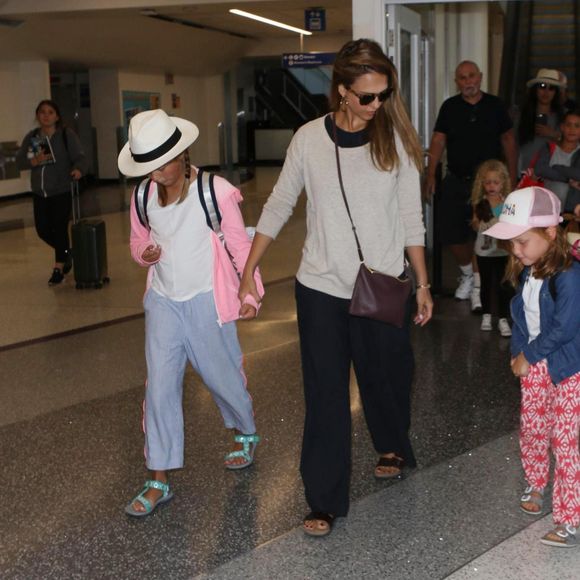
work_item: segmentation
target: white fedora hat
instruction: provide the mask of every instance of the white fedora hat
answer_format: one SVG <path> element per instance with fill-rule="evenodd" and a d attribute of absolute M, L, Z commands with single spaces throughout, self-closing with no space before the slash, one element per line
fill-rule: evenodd
<path fill-rule="evenodd" d="M 556 70 L 543 68 L 538 70 L 536 77 L 529 80 L 526 84 L 528 88 L 538 84 L 546 84 L 561 87 L 566 85 L 560 80 L 559 72 Z"/>
<path fill-rule="evenodd" d="M 128 134 L 128 140 L 118 156 L 118 167 L 122 174 L 132 177 L 146 175 L 175 158 L 196 140 L 199 134 L 197 126 L 189 121 L 176 117 L 170 117 L 162 109 L 141 112 L 131 119 Z"/>

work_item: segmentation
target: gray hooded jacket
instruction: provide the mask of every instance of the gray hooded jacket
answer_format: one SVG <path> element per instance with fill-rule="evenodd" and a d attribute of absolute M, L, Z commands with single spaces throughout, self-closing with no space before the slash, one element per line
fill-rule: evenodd
<path fill-rule="evenodd" d="M 59 129 L 50 137 L 50 145 L 55 159 L 55 163 L 32 167 L 29 156 L 32 156 L 32 140 L 39 135 L 39 129 L 35 129 L 26 135 L 17 154 L 17 164 L 21 170 L 31 170 L 31 189 L 38 196 L 49 197 L 65 193 L 70 193 L 71 171 L 77 168 L 84 176 L 88 168 L 88 162 L 76 133 L 69 128 Z M 63 135 L 66 130 L 66 139 Z"/>

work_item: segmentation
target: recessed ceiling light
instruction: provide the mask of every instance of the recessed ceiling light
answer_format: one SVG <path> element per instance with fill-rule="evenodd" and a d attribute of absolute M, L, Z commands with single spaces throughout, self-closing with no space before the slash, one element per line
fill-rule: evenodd
<path fill-rule="evenodd" d="M 230 9 L 229 12 L 234 14 L 255 20 L 267 24 L 295 32 L 302 35 L 312 35 L 312 32 L 308 31 L 295 27 L 273 20 L 256 15 L 251 13 L 236 9 Z"/>

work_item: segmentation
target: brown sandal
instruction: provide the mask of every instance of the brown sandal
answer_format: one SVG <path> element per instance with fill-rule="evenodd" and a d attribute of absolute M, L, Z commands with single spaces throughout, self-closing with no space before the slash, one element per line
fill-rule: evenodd
<path fill-rule="evenodd" d="M 304 518 L 303 522 L 321 521 L 327 523 L 329 526 L 322 528 L 308 528 L 305 526 L 303 526 L 304 533 L 311 536 L 320 537 L 328 535 L 332 531 L 332 527 L 334 522 L 334 516 L 327 513 L 321 512 L 311 512 Z"/>
<path fill-rule="evenodd" d="M 375 468 L 374 474 L 377 479 L 393 479 L 402 477 L 402 471 L 405 463 L 403 459 L 399 457 L 395 456 L 391 457 L 385 457 L 381 456 L 378 461 Z M 394 468 L 394 470 L 388 473 L 382 473 L 376 470 L 381 467 L 387 467 Z"/>

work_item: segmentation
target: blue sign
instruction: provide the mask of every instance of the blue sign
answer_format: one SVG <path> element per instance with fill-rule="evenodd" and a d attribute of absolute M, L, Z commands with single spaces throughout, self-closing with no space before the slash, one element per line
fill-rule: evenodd
<path fill-rule="evenodd" d="M 322 66 L 330 66 L 333 64 L 336 57 L 336 53 L 316 52 L 310 53 L 284 53 L 282 59 L 282 64 L 284 68 L 312 68 Z"/>
<path fill-rule="evenodd" d="M 314 8 L 310 9 L 305 9 L 305 29 L 308 31 L 321 32 L 326 30 L 325 13 L 325 9 L 321 8 Z"/>

